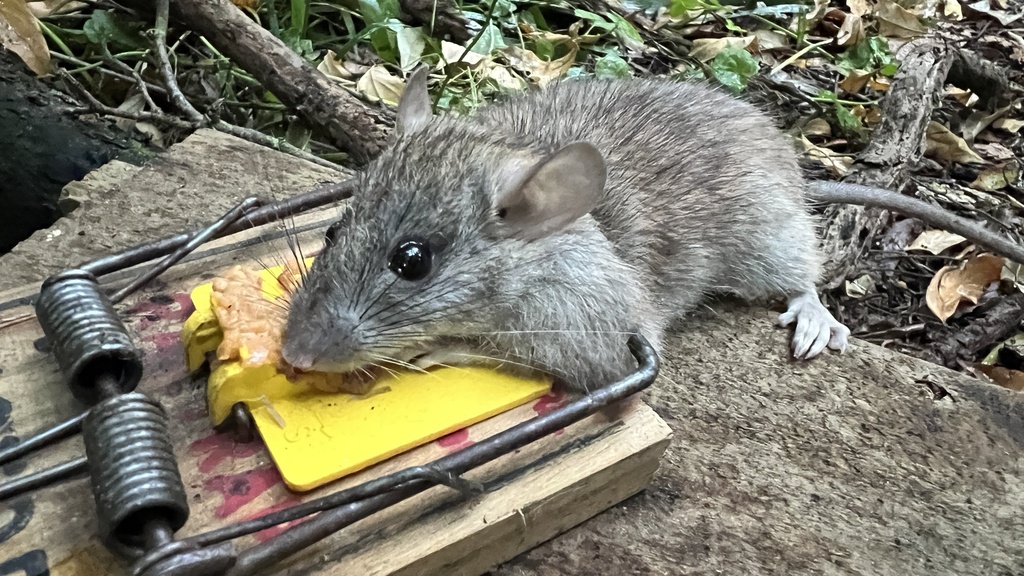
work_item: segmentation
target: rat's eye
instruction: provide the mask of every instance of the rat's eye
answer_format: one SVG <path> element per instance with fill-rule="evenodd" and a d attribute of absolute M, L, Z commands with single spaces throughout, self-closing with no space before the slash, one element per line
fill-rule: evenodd
<path fill-rule="evenodd" d="M 426 277 L 431 272 L 433 255 L 429 243 L 419 239 L 408 239 L 399 243 L 392 252 L 388 266 L 390 270 L 403 279 L 410 281 L 417 281 Z"/>

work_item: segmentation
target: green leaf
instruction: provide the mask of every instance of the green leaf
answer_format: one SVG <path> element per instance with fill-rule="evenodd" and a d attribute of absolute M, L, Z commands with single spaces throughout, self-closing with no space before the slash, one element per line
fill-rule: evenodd
<path fill-rule="evenodd" d="M 854 70 L 880 70 L 883 74 L 890 76 L 895 73 L 899 64 L 889 50 L 888 44 L 884 38 L 877 36 L 872 36 L 865 39 L 838 55 L 835 62 L 837 67 L 842 71 L 847 74 Z"/>
<path fill-rule="evenodd" d="M 836 103 L 834 107 L 837 120 L 841 129 L 845 131 L 859 133 L 862 127 L 860 119 L 844 106 L 840 104 Z"/>
<path fill-rule="evenodd" d="M 587 76 L 586 70 L 582 67 L 578 66 L 575 66 L 568 69 L 565 76 L 567 78 L 575 78 Z"/>
<path fill-rule="evenodd" d="M 615 13 L 609 12 L 608 17 L 614 22 L 615 28 L 615 34 L 620 43 L 628 50 L 639 51 L 643 49 L 644 43 L 643 39 L 637 30 L 629 21 Z"/>
<path fill-rule="evenodd" d="M 480 54 L 487 55 L 491 54 L 494 50 L 506 47 L 507 45 L 498 28 L 492 24 L 488 24 L 482 31 L 474 45 L 472 46 L 471 51 Z"/>
<path fill-rule="evenodd" d="M 683 16 L 687 11 L 695 10 L 701 7 L 701 0 L 672 0 L 669 12 L 671 16 L 676 17 Z"/>
<path fill-rule="evenodd" d="M 730 90 L 736 93 L 740 92 L 746 88 L 748 80 L 758 72 L 759 66 L 757 60 L 744 49 L 737 46 L 726 46 L 714 59 L 710 64 L 710 70 L 717 81 Z"/>
<path fill-rule="evenodd" d="M 595 65 L 595 74 L 597 78 L 608 79 L 624 79 L 632 76 L 632 71 L 629 65 L 619 54 L 617 50 L 613 49 L 603 56 L 597 59 Z"/>
<path fill-rule="evenodd" d="M 310 60 L 316 57 L 318 51 L 315 51 L 311 40 L 302 37 L 292 29 L 281 30 L 280 40 L 293 51 L 305 59 Z"/>
<path fill-rule="evenodd" d="M 551 30 L 539 6 L 533 5 L 525 12 L 520 14 L 520 18 L 525 22 L 540 30 Z"/>
<path fill-rule="evenodd" d="M 383 23 L 390 19 L 396 19 L 399 13 L 397 0 L 359 0 L 359 12 L 367 24 L 376 24 Z"/>
<path fill-rule="evenodd" d="M 555 58 L 555 45 L 549 41 L 540 39 L 533 42 L 532 50 L 540 59 L 549 61 Z"/>
<path fill-rule="evenodd" d="M 116 51 L 134 49 L 142 49 L 146 47 L 146 43 L 140 32 L 142 25 L 132 22 L 124 16 L 107 10 L 96 10 L 84 24 L 83 29 L 90 43 L 97 45 L 109 44 Z"/>
<path fill-rule="evenodd" d="M 515 4 L 510 0 L 492 0 L 496 2 L 492 16 L 492 18 L 500 20 L 506 19 L 514 14 L 516 10 Z M 490 7 L 488 4 L 487 8 L 489 11 Z"/>
<path fill-rule="evenodd" d="M 830 90 L 824 89 L 820 89 L 817 98 L 827 101 L 835 103 L 838 99 L 838 95 L 834 92 Z"/>
<path fill-rule="evenodd" d="M 615 25 L 603 16 L 589 11 L 576 8 L 578 9 L 574 9 L 574 15 L 580 18 L 604 32 L 609 32 L 614 29 Z"/>
<path fill-rule="evenodd" d="M 291 24 L 290 28 L 293 34 L 298 37 L 304 37 L 307 25 L 307 17 L 309 5 L 309 0 L 290 0 L 290 8 Z"/>
<path fill-rule="evenodd" d="M 404 27 L 396 33 L 396 40 L 400 66 L 404 70 L 410 70 L 417 64 L 423 53 L 426 47 L 426 37 L 420 28 L 414 28 Z"/>

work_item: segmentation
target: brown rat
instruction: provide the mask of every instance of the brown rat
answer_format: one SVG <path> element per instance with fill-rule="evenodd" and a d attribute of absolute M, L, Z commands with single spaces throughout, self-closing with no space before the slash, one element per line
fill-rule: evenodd
<path fill-rule="evenodd" d="M 733 294 L 749 300 L 783 296 L 790 302 L 779 324 L 794 325 L 793 356 L 810 359 L 826 349 L 844 350 L 850 332 L 820 303 L 815 288 L 821 262 L 808 202 L 848 194 L 851 188 L 807 185 L 790 142 L 757 108 L 705 85 L 665 80 L 567 80 L 481 108 L 474 116 L 431 116 L 424 68 L 412 74 L 398 109 L 396 142 L 360 174 L 356 194 L 339 221 L 328 230 L 325 247 L 291 301 L 282 357 L 299 369 L 357 373 L 373 366 L 484 364 L 515 371 L 551 373 L 575 392 L 607 385 L 636 368 L 625 344 L 630 333 L 641 332 L 658 350 L 665 328 L 712 294 Z"/>

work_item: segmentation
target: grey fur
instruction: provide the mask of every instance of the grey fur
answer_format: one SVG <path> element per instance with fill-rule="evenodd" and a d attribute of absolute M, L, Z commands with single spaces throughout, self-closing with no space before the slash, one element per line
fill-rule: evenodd
<path fill-rule="evenodd" d="M 664 80 L 565 81 L 485 107 L 471 117 L 440 116 L 398 136 L 392 147 L 366 168 L 337 242 L 317 258 L 304 285 L 293 298 L 286 331 L 284 355 L 288 362 L 317 369 L 349 371 L 388 358 L 405 362 L 425 353 L 450 350 L 444 359 L 478 360 L 477 355 L 507 360 L 504 366 L 515 371 L 523 365 L 554 374 L 576 391 L 607 384 L 636 367 L 624 346 L 630 332 L 640 331 L 658 348 L 666 325 L 690 311 L 709 293 L 731 293 L 747 299 L 813 293 L 820 265 L 812 219 L 804 197 L 805 185 L 791 142 L 757 109 L 705 85 Z M 602 154 L 608 169 L 603 198 L 591 212 L 552 234 L 530 241 L 510 233 L 495 211 L 503 198 L 546 158 L 575 142 L 588 142 Z M 436 258 L 433 274 L 417 284 L 401 280 L 386 268 L 390 252 L 400 237 L 435 235 L 448 239 L 448 248 Z"/>

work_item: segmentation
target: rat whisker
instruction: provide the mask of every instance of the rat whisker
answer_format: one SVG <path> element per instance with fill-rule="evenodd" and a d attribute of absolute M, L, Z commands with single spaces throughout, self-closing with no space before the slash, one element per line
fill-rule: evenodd
<path fill-rule="evenodd" d="M 358 319 L 360 323 L 363 322 L 366 315 L 380 300 L 398 281 L 398 277 L 396 275 L 395 279 L 382 290 L 380 292 L 376 298 L 365 308 L 363 312 Z"/>

